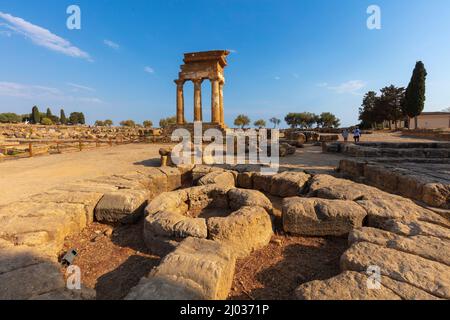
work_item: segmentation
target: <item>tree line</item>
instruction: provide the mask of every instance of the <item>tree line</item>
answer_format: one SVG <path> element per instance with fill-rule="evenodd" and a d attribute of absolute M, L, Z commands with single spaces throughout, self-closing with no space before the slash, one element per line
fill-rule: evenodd
<path fill-rule="evenodd" d="M 426 98 L 425 94 L 426 90 L 425 81 L 426 83 L 427 72 L 422 61 L 418 61 L 414 69 L 411 79 L 407 88 L 399 87 L 392 85 L 385 87 L 380 90 L 380 95 L 374 91 L 370 91 L 365 94 L 359 113 L 359 118 L 362 128 L 377 128 L 385 122 L 389 120 L 389 128 L 392 129 L 392 123 L 397 130 L 399 121 L 404 120 L 407 127 L 410 127 L 409 121 L 410 117 L 415 119 L 415 128 L 417 128 L 417 118 L 423 111 Z"/>
<path fill-rule="evenodd" d="M 72 112 L 67 118 L 64 109 L 59 110 L 61 115 L 57 116 L 53 114 L 50 108 L 47 108 L 45 113 L 39 111 L 39 107 L 34 106 L 30 114 L 19 115 L 14 113 L 4 113 L 0 114 L 0 123 L 19 123 L 26 122 L 34 124 L 51 125 L 55 124 L 70 125 L 70 124 L 75 125 L 79 124 L 84 125 L 85 123 L 85 115 L 81 112 Z"/>
<path fill-rule="evenodd" d="M 304 112 L 302 113 L 289 113 L 284 119 L 287 124 L 292 128 L 302 128 L 300 129 L 313 128 L 315 124 L 315 126 L 319 128 L 336 128 L 340 126 L 340 121 L 334 114 L 327 112 L 317 115 L 313 113 Z M 234 125 L 243 128 L 250 125 L 251 121 L 247 115 L 242 114 L 238 115 L 234 122 Z M 259 119 L 252 124 L 259 129 L 266 127 L 266 121 L 263 119 Z M 281 120 L 275 117 L 272 118 L 268 121 L 273 124 L 274 128 L 278 127 L 281 123 Z"/>

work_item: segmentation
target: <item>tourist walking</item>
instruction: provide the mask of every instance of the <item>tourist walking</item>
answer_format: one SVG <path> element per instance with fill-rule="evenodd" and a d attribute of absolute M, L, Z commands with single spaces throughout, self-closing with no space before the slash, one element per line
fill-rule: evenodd
<path fill-rule="evenodd" d="M 349 133 L 348 129 L 344 129 L 344 131 L 342 133 L 343 139 L 344 137 L 344 142 L 347 143 L 348 141 Z"/>
<path fill-rule="evenodd" d="M 361 134 L 361 129 L 360 131 L 359 127 L 355 127 L 357 128 L 353 131 L 353 135 L 355 143 L 359 143 L 360 142 Z"/>

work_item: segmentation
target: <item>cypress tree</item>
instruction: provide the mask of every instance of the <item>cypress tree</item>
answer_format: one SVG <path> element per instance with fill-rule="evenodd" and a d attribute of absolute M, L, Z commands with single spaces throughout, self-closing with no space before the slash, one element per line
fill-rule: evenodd
<path fill-rule="evenodd" d="M 427 72 L 424 65 L 422 61 L 418 61 L 415 67 L 409 84 L 406 90 L 403 108 L 405 113 L 410 117 L 415 117 L 415 127 L 417 130 L 418 123 L 417 118 L 422 112 L 424 108 L 426 98 L 425 94 L 426 90 L 426 80 Z"/>
<path fill-rule="evenodd" d="M 65 113 L 63 109 L 61 109 L 60 112 L 60 120 L 61 124 L 67 124 L 67 119 Z"/>
<path fill-rule="evenodd" d="M 39 124 L 41 119 L 39 110 L 37 106 L 34 106 L 32 109 L 32 116 L 31 114 L 32 122 L 35 124 Z"/>
<path fill-rule="evenodd" d="M 51 119 L 52 115 L 50 108 L 47 108 L 46 115 L 47 118 Z"/>

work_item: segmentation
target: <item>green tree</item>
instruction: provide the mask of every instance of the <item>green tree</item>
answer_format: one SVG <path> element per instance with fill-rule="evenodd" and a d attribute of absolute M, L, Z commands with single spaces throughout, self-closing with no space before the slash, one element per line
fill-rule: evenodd
<path fill-rule="evenodd" d="M 375 115 L 377 100 L 379 99 L 376 92 L 374 91 L 370 91 L 368 92 L 367 92 L 363 99 L 362 105 L 361 106 L 359 110 L 359 119 L 361 122 L 361 127 L 364 128 L 374 128 L 374 127 L 376 123 L 376 115 Z"/>
<path fill-rule="evenodd" d="M 281 122 L 281 120 L 275 117 L 274 117 L 269 120 L 274 126 L 275 129 Z"/>
<path fill-rule="evenodd" d="M 323 112 L 318 118 L 318 122 L 317 120 L 318 125 L 324 128 L 338 128 L 340 125 L 340 120 L 333 114 L 329 112 Z"/>
<path fill-rule="evenodd" d="M 46 117 L 50 119 L 52 117 L 52 113 L 50 109 L 51 108 L 47 108 L 46 115 Z"/>
<path fill-rule="evenodd" d="M 266 128 L 266 121 L 262 119 L 260 119 L 254 122 L 254 126 L 259 128 L 260 129 L 264 128 L 265 126 Z"/>
<path fill-rule="evenodd" d="M 104 125 L 110 127 L 113 125 L 113 121 L 109 119 L 108 119 L 104 121 Z"/>
<path fill-rule="evenodd" d="M 98 126 L 101 127 L 105 126 L 105 122 L 100 120 L 96 120 L 98 121 L 95 121 L 94 126 Z"/>
<path fill-rule="evenodd" d="M 67 124 L 67 119 L 65 113 L 63 109 L 61 109 L 60 112 L 60 123 L 64 125 Z"/>
<path fill-rule="evenodd" d="M 121 121 L 120 124 L 121 126 L 126 127 L 136 127 L 136 125 L 134 121 L 132 120 L 123 120 L 125 121 Z"/>
<path fill-rule="evenodd" d="M 81 112 L 72 112 L 69 117 L 69 122 L 73 124 L 74 125 L 80 124 L 84 125 L 85 123 L 85 118 L 83 113 Z"/>
<path fill-rule="evenodd" d="M 234 121 L 234 125 L 242 128 L 243 129 L 251 123 L 251 121 L 249 117 L 245 115 L 241 114 L 239 115 L 238 115 Z"/>
<path fill-rule="evenodd" d="M 143 126 L 146 128 L 152 128 L 153 126 L 153 122 L 150 120 L 147 120 L 143 121 Z"/>
<path fill-rule="evenodd" d="M 379 98 L 376 111 L 383 115 L 384 120 L 389 120 L 389 128 L 392 129 L 392 121 L 395 125 L 396 130 L 398 126 L 398 121 L 404 117 L 403 107 L 405 95 L 405 89 L 402 87 L 398 88 L 393 85 L 380 89 L 381 97 Z"/>
<path fill-rule="evenodd" d="M 44 125 L 53 125 L 53 123 L 51 119 L 46 117 L 44 117 L 43 119 L 42 117 L 41 124 Z"/>
<path fill-rule="evenodd" d="M 38 107 L 36 106 L 35 105 L 32 109 L 32 115 L 31 117 L 32 123 L 37 124 L 39 124 L 41 119 L 40 113 Z"/>
<path fill-rule="evenodd" d="M 285 122 L 292 128 L 296 128 L 300 126 L 300 118 L 298 113 L 289 113 L 285 118 Z"/>
<path fill-rule="evenodd" d="M 415 66 L 410 82 L 407 88 L 405 93 L 405 97 L 403 105 L 403 112 L 411 118 L 414 117 L 415 119 L 415 129 L 418 125 L 417 116 L 421 114 L 423 110 L 426 99 L 426 82 L 427 72 L 424 65 L 422 61 L 418 61 Z"/>
<path fill-rule="evenodd" d="M 159 121 L 159 124 L 160 128 L 167 128 L 168 126 L 175 125 L 177 123 L 177 119 L 176 116 L 171 116 L 173 117 L 164 118 Z"/>
<path fill-rule="evenodd" d="M 18 123 L 22 122 L 22 116 L 20 116 L 14 113 L 1 113 L 0 116 L 0 123 Z"/>

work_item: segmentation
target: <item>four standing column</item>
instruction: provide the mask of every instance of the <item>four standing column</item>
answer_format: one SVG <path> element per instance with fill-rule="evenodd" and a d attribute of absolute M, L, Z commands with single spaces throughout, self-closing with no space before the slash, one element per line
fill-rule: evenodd
<path fill-rule="evenodd" d="M 174 80 L 177 85 L 177 124 L 182 126 L 185 122 L 184 111 L 184 81 L 182 80 Z"/>
<path fill-rule="evenodd" d="M 194 86 L 194 120 L 195 122 L 199 121 L 203 121 L 202 112 L 202 104 L 201 89 L 202 79 L 195 79 L 197 80 L 193 80 Z"/>
<path fill-rule="evenodd" d="M 222 80 L 219 85 L 219 94 L 220 112 L 220 124 L 223 125 L 224 125 L 224 112 L 223 95 L 223 91 L 224 83 Z"/>
<path fill-rule="evenodd" d="M 211 83 L 211 122 L 217 124 L 224 125 L 224 114 L 223 91 L 224 81 L 217 78 L 210 79 Z M 192 80 L 194 84 L 194 121 L 203 121 L 202 110 L 202 100 L 201 87 L 203 79 Z M 175 80 L 177 87 L 177 124 L 181 125 L 185 124 L 184 103 L 184 86 L 185 80 Z"/>
<path fill-rule="evenodd" d="M 211 86 L 212 90 L 211 97 L 211 109 L 212 107 L 211 114 L 211 122 L 216 124 L 220 124 L 221 123 L 220 116 L 220 94 L 219 83 L 219 79 L 211 79 Z"/>

